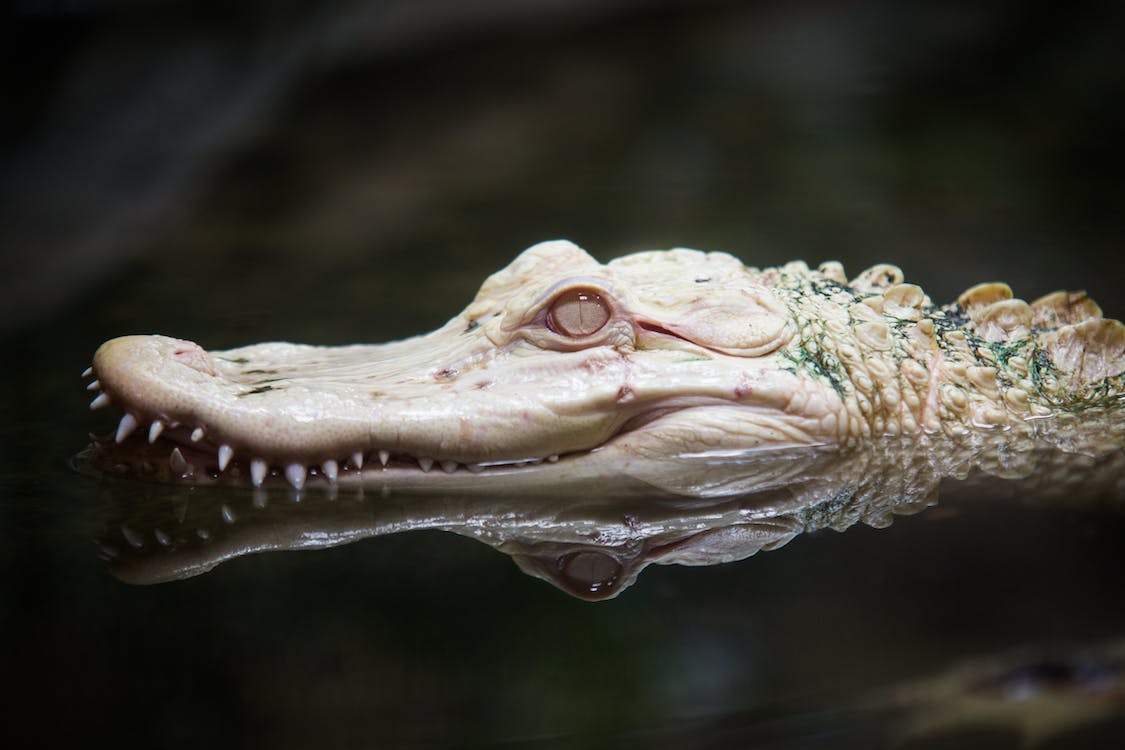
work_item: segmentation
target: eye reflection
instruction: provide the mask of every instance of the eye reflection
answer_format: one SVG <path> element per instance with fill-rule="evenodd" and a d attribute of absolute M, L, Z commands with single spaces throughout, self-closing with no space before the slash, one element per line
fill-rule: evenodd
<path fill-rule="evenodd" d="M 585 598 L 604 598 L 613 594 L 624 571 L 622 565 L 610 555 L 594 550 L 583 550 L 563 556 L 558 562 L 560 581 L 572 594 Z"/>
<path fill-rule="evenodd" d="M 551 331 L 574 338 L 584 337 L 595 333 L 605 326 L 610 317 L 609 306 L 595 290 L 584 288 L 566 290 L 553 301 L 549 310 L 547 321 Z"/>

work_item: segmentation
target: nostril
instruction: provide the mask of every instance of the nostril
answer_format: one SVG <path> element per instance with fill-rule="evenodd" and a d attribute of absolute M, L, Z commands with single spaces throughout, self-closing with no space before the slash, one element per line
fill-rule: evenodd
<path fill-rule="evenodd" d="M 200 372 L 213 376 L 217 375 L 218 371 L 212 358 L 203 348 L 193 342 L 185 341 L 178 341 L 176 346 L 172 353 L 173 359 L 179 363 Z"/>

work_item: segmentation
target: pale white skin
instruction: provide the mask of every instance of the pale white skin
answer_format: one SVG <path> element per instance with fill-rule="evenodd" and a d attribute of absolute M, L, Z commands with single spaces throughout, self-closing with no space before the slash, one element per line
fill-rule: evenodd
<path fill-rule="evenodd" d="M 534 473 L 537 482 L 581 482 L 619 475 L 693 495 L 705 492 L 705 460 L 811 445 L 843 445 L 874 435 L 924 433 L 1029 425 L 1052 410 L 1050 387 L 1102 407 L 1121 404 L 1123 324 L 1102 319 L 1096 307 L 1048 297 L 1027 306 L 999 284 L 976 287 L 960 299 L 967 338 L 891 265 L 871 268 L 848 284 L 838 263 L 811 272 L 802 262 L 765 270 L 747 267 L 731 255 L 682 249 L 636 253 L 603 265 L 568 241 L 536 244 L 487 280 L 469 307 L 433 333 L 387 344 L 321 347 L 275 342 L 210 353 L 192 342 L 160 336 L 125 336 L 101 345 L 91 368 L 102 393 L 94 404 L 116 403 L 125 411 L 113 460 L 120 463 L 125 446 L 135 444 L 158 478 L 200 482 L 318 481 L 486 489 L 516 474 Z M 990 362 L 979 342 L 1004 342 L 1046 352 L 1050 379 L 1027 365 L 1031 353 Z M 1055 325 L 1045 337 L 1030 326 L 1050 314 Z"/>

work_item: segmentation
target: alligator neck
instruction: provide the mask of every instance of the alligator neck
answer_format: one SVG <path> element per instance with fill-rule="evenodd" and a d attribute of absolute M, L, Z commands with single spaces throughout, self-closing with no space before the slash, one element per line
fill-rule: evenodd
<path fill-rule="evenodd" d="M 1112 374 L 1122 353 L 1122 325 L 1116 321 L 1102 319 L 1100 310 L 1081 293 L 1055 293 L 1030 304 L 1013 298 L 1006 285 L 984 284 L 966 291 L 954 304 L 935 306 L 919 287 L 899 282 L 880 287 L 871 278 L 853 280 L 850 285 L 820 281 L 829 288 L 792 287 L 789 292 L 801 330 L 786 354 L 798 371 L 830 381 L 843 400 L 848 414 L 849 440 L 916 434 L 963 436 L 979 433 L 1001 433 L 1012 438 L 1067 439 L 1077 445 L 1098 446 L 1108 442 L 1120 451 L 1125 441 L 1109 416 L 1125 408 L 1125 373 Z"/>

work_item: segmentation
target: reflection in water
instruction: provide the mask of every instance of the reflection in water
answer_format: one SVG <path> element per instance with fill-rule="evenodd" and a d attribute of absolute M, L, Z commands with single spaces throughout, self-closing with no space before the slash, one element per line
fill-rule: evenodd
<path fill-rule="evenodd" d="M 890 708 L 901 717 L 899 724 L 900 743 L 987 729 L 1018 734 L 1024 747 L 1036 747 L 1078 728 L 1104 721 L 1125 719 L 1125 640 L 1068 651 L 1052 650 L 981 659 L 955 666 L 936 676 L 897 687 L 874 701 L 877 708 Z"/>
<path fill-rule="evenodd" d="M 1056 435 L 1082 434 L 1090 438 L 1078 443 L 1059 438 L 1051 445 L 1022 443 L 1018 450 L 1000 433 L 975 433 L 960 440 L 928 438 L 890 439 L 846 449 L 811 448 L 668 459 L 669 478 L 677 469 L 691 488 L 709 487 L 705 495 L 676 493 L 677 483 L 666 477 L 659 489 L 623 479 L 606 483 L 604 493 L 533 484 L 534 472 L 497 478 L 480 492 L 441 492 L 373 486 L 312 491 L 187 487 L 106 479 L 107 523 L 100 545 L 115 576 L 131 583 L 155 583 L 198 575 L 226 560 L 253 552 L 331 547 L 369 537 L 422 529 L 444 530 L 477 539 L 512 557 L 524 572 L 544 579 L 575 596 L 592 600 L 611 598 L 632 584 L 648 564 L 709 565 L 733 561 L 782 546 L 801 533 L 826 528 L 841 531 L 860 522 L 881 529 L 897 515 L 915 513 L 935 503 L 942 479 L 955 480 L 950 487 L 986 488 L 989 496 L 1004 494 L 1073 504 L 1083 499 L 1120 503 L 1125 497 L 1125 459 L 1120 448 L 1120 428 L 1107 421 L 1104 431 L 1086 414 L 1080 434 L 1059 420 Z"/>

